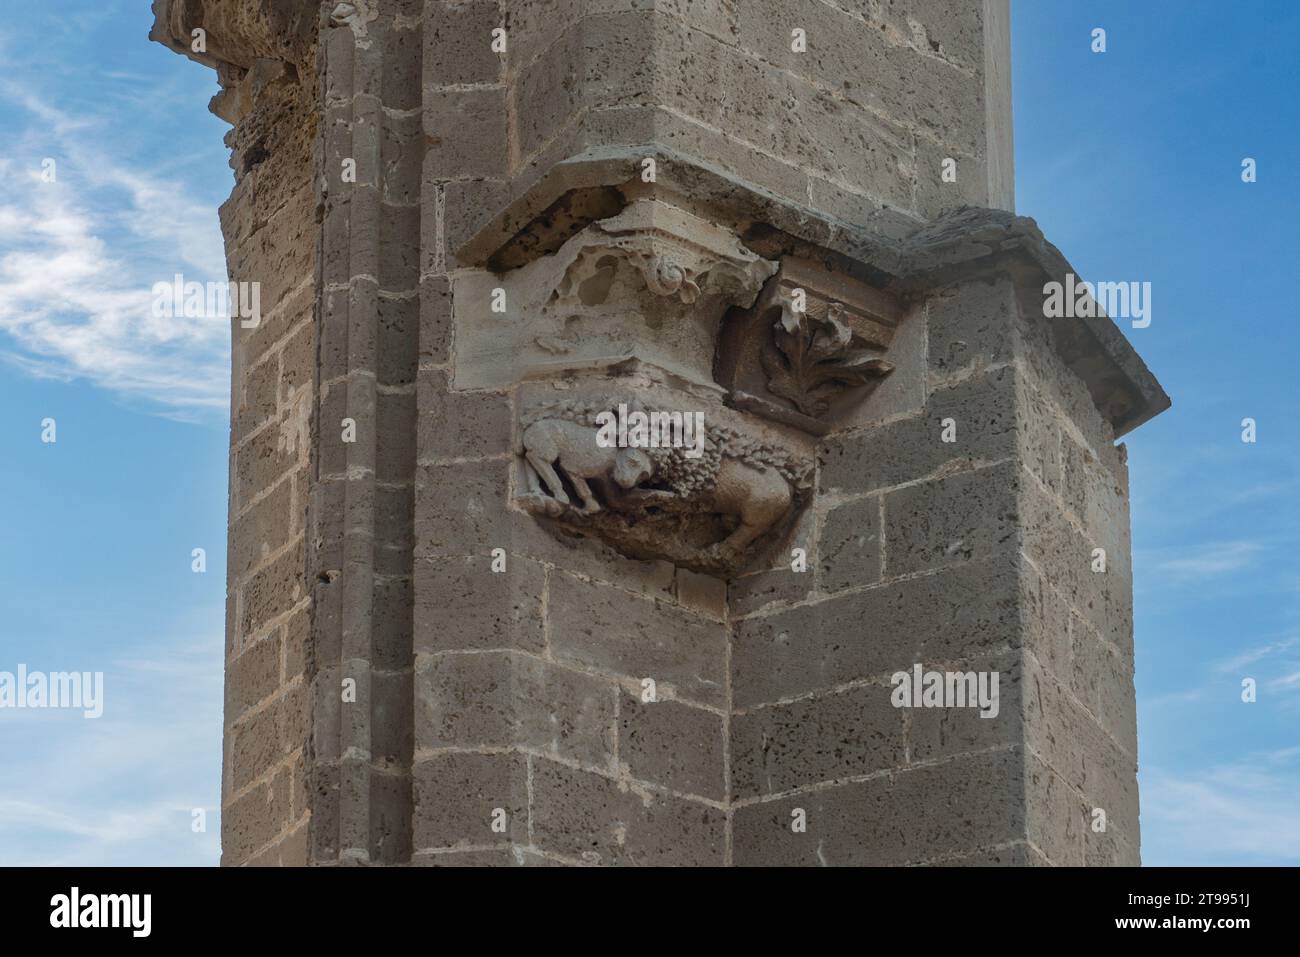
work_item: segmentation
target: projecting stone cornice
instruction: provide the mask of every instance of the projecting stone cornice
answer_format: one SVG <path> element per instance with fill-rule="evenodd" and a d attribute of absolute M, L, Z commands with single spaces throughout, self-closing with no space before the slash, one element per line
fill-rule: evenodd
<path fill-rule="evenodd" d="M 1067 277 L 1078 275 L 1063 254 L 1045 237 L 1033 219 L 1004 211 L 962 206 L 913 234 L 900 246 L 898 272 L 886 285 L 903 296 L 924 297 L 932 290 L 959 282 L 995 275 L 1009 275 L 1015 280 L 1026 314 L 1042 313 L 1045 283 L 1067 283 Z M 1116 437 L 1121 437 L 1170 407 L 1172 401 L 1112 318 L 1102 315 L 1091 318 L 1043 319 L 1049 326 L 1052 344 L 1066 365 L 1084 381 L 1097 408 L 1112 426 Z"/>
<path fill-rule="evenodd" d="M 848 223 L 776 195 L 697 158 L 655 145 L 593 149 L 553 165 L 545 175 L 516 181 L 505 207 L 487 212 L 456 250 L 460 263 L 506 272 L 554 250 L 590 223 L 613 215 L 637 196 L 664 194 L 689 195 L 696 207 L 734 231 L 747 248 L 772 261 L 795 257 L 823 262 L 847 276 L 907 301 L 919 301 L 954 283 L 997 274 L 1013 277 L 1027 311 L 1041 310 L 1044 284 L 1078 273 L 1031 219 L 1008 211 L 960 206 L 925 225 L 884 205 L 868 223 Z M 1051 341 L 1067 366 L 1083 379 L 1097 408 L 1120 437 L 1170 407 L 1169 397 L 1112 319 L 1103 316 L 1052 320 Z M 648 186 L 641 181 L 645 158 L 656 159 L 656 183 Z"/>

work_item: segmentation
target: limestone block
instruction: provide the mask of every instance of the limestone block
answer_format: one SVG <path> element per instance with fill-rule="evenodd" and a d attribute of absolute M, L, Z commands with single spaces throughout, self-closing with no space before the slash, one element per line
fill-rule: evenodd
<path fill-rule="evenodd" d="M 882 575 L 882 554 L 881 499 L 876 495 L 831 508 L 823 517 L 821 536 L 817 550 L 817 577 L 820 590 L 829 592 L 876 583 Z"/>
<path fill-rule="evenodd" d="M 981 470 L 965 472 L 887 492 L 884 498 L 885 576 L 892 577 L 969 562 L 983 562 L 1000 552 L 1017 549 L 1020 531 L 1016 497 L 1022 481 L 1018 463 L 1013 462 Z"/>
<path fill-rule="evenodd" d="M 725 812 L 716 808 L 543 759 L 533 763 L 534 839 L 540 848 L 589 864 L 659 866 L 719 866 L 724 862 Z"/>
<path fill-rule="evenodd" d="M 737 866 L 895 866 L 918 863 L 975 851 L 983 847 L 1009 842 L 1023 834 L 1025 811 L 1020 780 L 1023 756 L 1013 748 L 992 754 L 965 756 L 939 764 L 884 773 L 866 780 L 738 807 L 733 820 L 733 860 Z M 792 811 L 801 810 L 806 814 L 807 831 L 792 831 Z"/>
<path fill-rule="evenodd" d="M 720 708 L 725 700 L 726 626 L 662 602 L 633 595 L 609 586 L 557 574 L 550 584 L 550 642 L 554 659 L 590 670 L 625 677 L 638 686 L 644 678 L 654 679 L 660 698 L 678 698 Z"/>
<path fill-rule="evenodd" d="M 921 660 L 959 660 L 1012 643 L 1019 632 L 1017 561 L 1008 555 L 992 561 L 956 565 L 937 574 L 897 581 L 742 620 L 735 624 L 731 658 L 732 692 L 736 707 L 746 707 L 831 688 L 852 681 L 886 677 Z"/>
<path fill-rule="evenodd" d="M 891 706 L 889 684 L 880 683 L 859 686 L 741 712 L 731 721 L 732 795 L 736 799 L 781 793 L 796 788 L 899 767 L 905 762 L 904 712 Z"/>
<path fill-rule="evenodd" d="M 528 844 L 528 826 L 527 765 L 523 756 L 510 753 L 490 753 L 452 752 L 437 755 L 416 762 L 412 770 L 413 782 L 412 836 L 414 850 L 442 848 L 481 848 L 493 845 Z"/>
<path fill-rule="evenodd" d="M 619 762 L 633 778 L 662 786 L 676 792 L 694 795 L 719 801 L 724 798 L 725 747 L 723 718 L 719 713 L 674 700 L 642 701 L 641 695 L 624 693 L 620 700 L 618 728 Z"/>

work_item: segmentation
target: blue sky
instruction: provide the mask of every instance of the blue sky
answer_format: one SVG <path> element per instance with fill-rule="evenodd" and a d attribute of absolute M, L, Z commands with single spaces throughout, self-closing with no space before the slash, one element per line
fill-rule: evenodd
<path fill-rule="evenodd" d="M 214 75 L 145 40 L 151 19 L 147 2 L 62 2 L 36 5 L 0 24 L 0 430 L 6 451 L 0 495 L 7 504 L 0 532 L 0 669 L 104 671 L 106 711 L 96 721 L 68 711 L 0 711 L 0 864 L 212 864 L 218 857 L 228 378 L 228 325 L 221 319 L 155 320 L 150 287 L 179 271 L 199 281 L 225 280 L 223 252 L 215 210 L 233 185 L 219 123 L 204 107 L 215 90 Z M 191 572 L 191 549 L 207 549 L 208 572 Z M 193 808 L 208 808 L 207 833 L 191 831 Z M 57 442 L 41 443 L 41 420 L 56 421 Z M 39 180 L 43 159 L 56 159 L 56 182 Z"/>
<path fill-rule="evenodd" d="M 1173 408 L 1127 437 L 1132 496 L 1142 853 L 1146 864 L 1300 864 L 1300 405 L 1297 396 L 1300 337 L 1295 287 L 1300 191 L 1293 173 L 1300 165 L 1296 99 L 1300 7 L 1284 0 L 1225 4 L 1202 0 L 1075 3 L 1013 0 L 1013 66 L 1018 212 L 1034 217 L 1084 278 L 1151 281 L 1153 318 L 1150 328 L 1124 330 L 1175 402 Z M 1258 701 L 1242 703 L 1240 682 L 1246 676 L 1257 682 Z M 1091 53 L 1091 30 L 1107 29 L 1107 53 Z M 1241 182 L 1242 158 L 1257 159 L 1258 182 Z M 1241 420 L 1257 419 L 1258 442 L 1241 442 Z"/>
<path fill-rule="evenodd" d="M 0 711 L 0 864 L 212 864 L 217 861 L 229 331 L 223 318 L 154 320 L 149 289 L 179 271 L 200 282 L 225 280 L 216 209 L 232 187 L 221 122 L 206 113 L 215 75 L 145 40 L 151 18 L 144 0 L 60 0 L 0 23 L 0 429 L 6 453 L 0 499 L 10 504 L 0 528 L 0 669 L 105 671 L 105 716 L 93 722 L 67 711 Z M 1300 541 L 1297 305 L 1292 289 L 1300 214 L 1296 57 L 1300 12 L 1287 0 L 1223 4 L 1208 0 L 1012 0 L 1018 211 L 1034 217 L 1085 278 L 1153 282 L 1153 324 L 1128 335 L 1175 400 L 1174 408 L 1128 437 L 1132 482 L 1143 853 L 1146 864 L 1300 864 Z M 1239 165 L 1244 156 L 1258 160 L 1259 182 L 1242 184 Z M 1240 702 L 1240 679 L 1256 678 L 1260 700 Z M 1240 442 L 1242 418 L 1258 420 L 1258 443 Z M 208 809 L 207 833 L 191 831 L 191 809 Z M 1090 32 L 1107 29 L 1108 52 L 1092 54 Z M 207 573 L 192 573 L 190 551 L 207 549 Z M 44 418 L 57 420 L 57 443 L 39 441 Z M 57 160 L 57 182 L 40 182 L 41 161 Z"/>

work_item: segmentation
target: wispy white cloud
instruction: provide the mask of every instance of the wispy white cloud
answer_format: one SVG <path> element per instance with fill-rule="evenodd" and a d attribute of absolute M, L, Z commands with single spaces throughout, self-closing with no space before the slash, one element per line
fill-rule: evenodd
<path fill-rule="evenodd" d="M 1300 635 L 1254 647 L 1240 653 L 1215 665 L 1215 670 L 1225 673 L 1236 672 L 1245 667 L 1258 661 L 1278 655 L 1300 645 Z"/>
<path fill-rule="evenodd" d="M 1180 555 L 1161 558 L 1151 563 L 1152 570 L 1157 574 L 1182 581 L 1192 581 L 1216 577 L 1248 567 L 1262 549 L 1261 543 L 1248 541 L 1231 541 L 1197 545 L 1185 550 Z"/>
<path fill-rule="evenodd" d="M 1185 865 L 1239 863 L 1300 864 L 1300 805 L 1294 797 L 1300 788 L 1300 748 L 1294 747 L 1248 756 L 1241 761 L 1197 771 L 1172 772 L 1160 769 L 1145 769 L 1140 777 L 1143 819 L 1160 821 L 1158 842 L 1145 842 L 1143 862 L 1154 865 Z"/>
<path fill-rule="evenodd" d="M 82 378 L 127 397 L 148 400 L 167 414 L 188 419 L 222 411 L 228 402 L 228 320 L 223 316 L 155 316 L 152 286 L 183 273 L 187 281 L 225 282 L 224 255 L 215 210 L 189 197 L 181 183 L 156 175 L 115 154 L 104 119 L 71 115 L 6 82 L 0 82 L 0 96 L 31 121 L 20 130 L 21 150 L 5 164 L 0 195 L 0 330 L 8 335 L 12 347 L 0 350 L 7 361 L 28 374 L 65 379 Z M 55 182 L 46 182 L 40 171 L 46 156 L 57 161 Z"/>
<path fill-rule="evenodd" d="M 1143 708 L 1156 708 L 1171 705 L 1187 704 L 1206 700 L 1210 694 L 1210 690 L 1205 687 L 1196 687 L 1188 689 L 1165 693 L 1143 699 L 1142 704 Z"/>
<path fill-rule="evenodd" d="M 1286 688 L 1293 688 L 1300 689 L 1300 671 L 1296 671 L 1270 681 L 1270 687 L 1277 689 Z"/>
<path fill-rule="evenodd" d="M 142 646 L 104 668 L 104 714 L 97 720 L 85 720 L 79 712 L 44 710 L 0 711 L 0 753 L 5 754 L 5 773 L 0 782 L 0 865 L 129 865 L 143 860 L 173 864 L 216 864 L 219 853 L 219 771 L 221 763 L 221 663 L 223 643 L 219 637 L 200 641 L 179 640 Z M 196 833 L 191 829 L 192 811 L 202 807 L 207 815 L 207 832 Z M 29 746 L 34 739 L 42 741 L 39 749 Z"/>

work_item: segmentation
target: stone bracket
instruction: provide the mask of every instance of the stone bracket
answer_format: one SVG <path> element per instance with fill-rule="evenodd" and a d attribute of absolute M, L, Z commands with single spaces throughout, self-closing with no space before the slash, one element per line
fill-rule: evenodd
<path fill-rule="evenodd" d="M 722 316 L 731 306 L 749 307 L 777 266 L 744 247 L 733 234 L 669 203 L 650 199 L 634 202 L 616 216 L 588 225 L 552 253 L 501 276 L 476 270 L 457 278 L 453 291 L 456 338 L 455 386 L 459 389 L 504 387 L 537 374 L 539 370 L 615 363 L 634 357 L 701 384 L 712 383 L 712 354 Z"/>
<path fill-rule="evenodd" d="M 815 451 L 810 440 L 724 406 L 718 395 L 672 383 L 660 370 L 632 363 L 619 368 L 571 374 L 564 379 L 527 382 L 519 393 L 518 468 L 514 483 L 516 507 L 600 539 L 631 558 L 664 560 L 700 572 L 727 577 L 740 572 L 772 545 L 809 498 Z"/>

